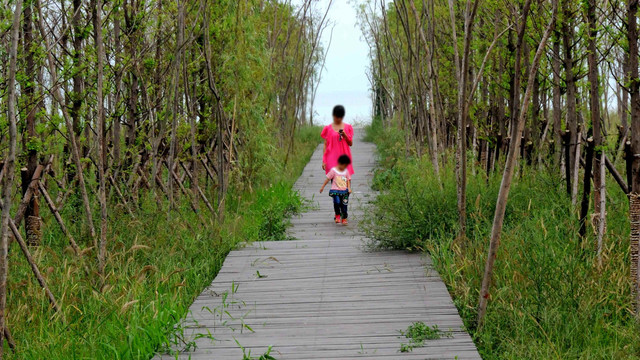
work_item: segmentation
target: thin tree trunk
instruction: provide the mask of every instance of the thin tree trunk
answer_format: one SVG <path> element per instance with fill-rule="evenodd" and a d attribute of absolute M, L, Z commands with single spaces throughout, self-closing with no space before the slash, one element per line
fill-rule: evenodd
<path fill-rule="evenodd" d="M 628 109 L 629 101 L 629 94 L 627 90 L 623 89 L 622 91 L 621 102 L 619 106 L 621 110 L 621 124 L 626 132 L 629 127 L 628 123 L 629 113 L 629 107 Z M 627 76 L 627 65 L 629 61 L 628 57 L 628 53 L 624 53 L 622 61 L 622 76 L 625 77 Z"/>
<path fill-rule="evenodd" d="M 630 149 L 631 154 L 640 154 L 640 78 L 638 68 L 638 31 L 637 26 L 638 0 L 627 0 L 627 31 L 628 49 L 627 80 L 631 103 L 630 110 L 630 130 L 631 134 Z M 629 194 L 630 202 L 630 223 L 631 227 L 630 236 L 630 242 L 631 274 L 636 305 L 636 317 L 640 318 L 640 272 L 638 271 L 640 259 L 638 252 L 640 237 L 640 157 L 636 156 L 631 156 L 630 163 L 631 176 L 629 186 L 632 192 Z"/>
<path fill-rule="evenodd" d="M 101 16 L 102 8 L 102 0 L 92 0 L 93 15 L 94 38 L 96 47 L 97 65 L 97 81 L 96 85 L 97 89 L 97 106 L 98 158 L 99 198 L 101 214 L 100 239 L 98 253 L 99 273 L 104 276 L 106 253 L 107 231 L 107 216 L 106 191 L 105 170 L 106 150 L 104 105 L 103 82 L 104 50 L 102 35 L 102 20 Z"/>
<path fill-rule="evenodd" d="M 10 35 L 9 64 L 9 69 L 7 83 L 7 110 L 9 126 L 9 138 L 8 155 L 7 160 L 4 165 L 6 175 L 4 179 L 3 196 L 5 206 L 2 208 L 0 226 L 0 359 L 2 358 L 4 345 L 4 338 L 6 327 L 6 307 L 7 291 L 8 265 L 8 253 L 9 233 L 10 211 L 15 174 L 17 134 L 16 95 L 16 85 L 17 53 L 20 22 L 23 4 L 23 0 L 16 0 L 15 7 Z"/>
<path fill-rule="evenodd" d="M 210 48 L 209 41 L 209 27 L 208 12 L 205 8 L 204 19 L 203 18 L 204 25 L 203 30 L 205 35 L 204 38 L 204 49 L 207 72 L 207 76 L 209 88 L 215 98 L 215 105 L 213 105 L 212 114 L 217 119 L 217 142 L 218 164 L 218 169 L 217 173 L 218 177 L 218 216 L 220 222 L 224 217 L 224 203 L 226 191 L 226 177 L 224 154 L 224 135 L 223 128 L 226 121 L 224 119 L 225 115 L 222 108 L 220 96 L 216 87 L 211 66 Z"/>
<path fill-rule="evenodd" d="M 76 139 L 81 138 L 81 119 L 80 119 L 84 97 L 82 91 L 84 86 L 83 81 L 84 76 L 80 68 L 84 66 L 83 62 L 84 58 L 82 50 L 82 45 L 84 28 L 82 23 L 82 0 L 73 0 L 73 14 L 72 18 L 73 36 L 73 49 L 72 58 L 75 69 L 73 76 L 73 90 L 70 96 L 72 105 L 70 109 L 70 113 L 73 127 L 68 129 L 69 132 L 73 131 Z M 71 176 L 75 176 L 75 171 L 81 172 L 83 168 L 78 168 L 70 172 Z"/>
<path fill-rule="evenodd" d="M 54 216 L 60 227 L 64 235 L 68 237 L 70 244 L 76 255 L 80 255 L 80 250 L 74 238 L 65 225 L 63 220 L 58 210 L 43 184 L 43 181 L 38 181 L 38 186 L 50 210 Z"/>
<path fill-rule="evenodd" d="M 578 185 L 580 160 L 581 156 L 582 138 L 581 128 L 578 126 L 578 135 L 576 141 L 574 157 L 577 161 L 573 162 L 573 168 L 571 174 L 572 174 L 572 178 L 571 185 L 572 183 L 571 199 L 571 203 L 574 207 L 577 203 Z"/>
<path fill-rule="evenodd" d="M 37 141 L 36 124 L 36 115 L 39 110 L 39 101 L 36 96 L 35 87 L 37 83 L 37 77 L 33 46 L 33 13 L 31 1 L 23 4 L 23 36 L 24 46 L 23 50 L 26 52 L 24 80 L 21 86 L 23 97 L 25 97 L 28 105 L 25 121 L 25 131 L 22 138 L 23 150 L 26 155 L 26 167 L 21 171 L 22 183 L 22 189 L 23 195 L 27 191 L 32 177 L 38 165 L 38 160 L 37 147 L 32 146 L 32 142 Z M 36 246 L 41 243 L 41 238 L 39 206 L 38 196 L 33 196 L 28 204 L 24 218 L 25 231 L 27 242 L 31 245 Z"/>
<path fill-rule="evenodd" d="M 517 121 L 514 125 L 510 147 L 506 162 L 501 184 L 496 204 L 496 208 L 493 222 L 489 249 L 480 293 L 477 322 L 479 326 L 482 326 L 488 303 L 494 265 L 500 241 L 501 230 L 502 230 L 508 197 L 514 172 L 517 162 L 519 144 L 526 120 L 526 110 L 529 104 L 530 99 L 534 82 L 534 78 L 537 74 L 538 67 L 548 39 L 553 31 L 557 14 L 558 0 L 552 0 L 553 6 L 552 17 L 538 46 L 537 50 L 530 68 L 526 90 L 522 102 L 521 110 Z M 521 21 L 526 25 L 526 17 L 522 17 Z"/>
<path fill-rule="evenodd" d="M 114 14 L 113 35 L 115 43 L 115 68 L 114 70 L 115 74 L 114 78 L 115 84 L 115 95 L 114 114 L 112 122 L 113 142 L 113 157 L 116 170 L 120 167 L 121 161 L 121 120 L 120 105 L 122 97 L 122 77 L 123 71 L 121 67 L 122 57 L 121 28 L 120 11 L 118 6 Z"/>
<path fill-rule="evenodd" d="M 602 259 L 603 239 L 606 229 L 606 194 L 605 173 L 605 169 L 606 155 L 602 154 L 600 165 L 600 192 L 599 215 L 598 213 L 599 218 L 597 234 L 597 252 L 598 262 L 601 267 L 602 265 Z"/>
<path fill-rule="evenodd" d="M 615 167 L 613 163 L 608 159 L 610 158 L 605 156 L 605 165 L 613 177 L 616 182 L 620 187 L 622 191 L 626 194 L 630 194 L 629 188 L 622 176 Z"/>
<path fill-rule="evenodd" d="M 176 153 L 176 143 L 179 102 L 180 101 L 178 92 L 179 88 L 180 70 L 182 52 L 181 48 L 183 44 L 184 32 L 184 4 L 179 0 L 177 0 L 178 13 L 177 30 L 176 50 L 174 64 L 174 79 L 173 90 L 172 119 L 170 145 L 170 149 L 168 161 L 168 166 L 170 170 L 174 168 L 174 161 Z M 168 177 L 168 193 L 170 204 L 170 208 L 174 209 L 173 179 L 170 174 Z"/>
<path fill-rule="evenodd" d="M 582 238 L 586 235 L 586 223 L 588 212 L 590 199 L 591 189 L 591 183 L 593 162 L 594 148 L 594 142 L 592 138 L 588 138 L 587 141 L 585 162 L 584 169 L 584 174 L 583 191 L 581 204 L 580 217 L 580 224 L 579 233 Z"/>
<path fill-rule="evenodd" d="M 595 164 L 593 173 L 594 189 L 594 211 L 597 217 L 596 224 L 599 228 L 599 222 L 605 220 L 599 218 L 600 210 L 601 184 L 600 186 L 601 178 L 600 172 L 604 167 L 602 163 L 603 152 L 602 147 L 603 143 L 601 125 L 600 102 L 599 84 L 598 57 L 596 42 L 597 32 L 596 7 L 596 0 L 587 0 L 587 19 L 589 31 L 588 36 L 587 56 L 589 72 L 588 73 L 591 121 L 593 132 L 593 136 L 595 152 Z"/>
<path fill-rule="evenodd" d="M 72 153 L 72 157 L 77 170 L 78 181 L 84 204 L 86 216 L 92 239 L 95 241 L 96 234 L 92 214 L 91 208 L 84 178 L 81 159 L 75 134 L 73 131 L 73 124 L 63 100 L 59 87 L 55 86 L 50 90 L 59 105 L 64 118 Z M 39 30 L 47 49 L 50 48 L 49 44 L 49 40 L 43 24 L 43 17 L 41 11 L 40 0 L 36 0 L 38 10 Z M 57 73 L 53 56 L 50 51 L 46 53 L 51 79 L 51 83 L 58 84 Z"/>
<path fill-rule="evenodd" d="M 440 182 L 440 173 L 438 157 L 438 151 L 437 128 L 435 121 L 437 117 L 436 112 L 436 108 L 433 87 L 435 72 L 433 65 L 433 55 L 429 46 L 422 26 L 420 17 L 414 4 L 414 0 L 410 0 L 409 4 L 414 15 L 421 41 L 425 50 L 428 63 L 427 67 L 428 71 L 429 85 L 428 93 L 429 99 L 429 116 L 428 120 L 429 130 L 429 141 L 431 160 L 437 180 Z"/>
<path fill-rule="evenodd" d="M 560 46 L 559 33 L 554 31 L 553 48 L 553 56 L 552 61 L 553 73 L 553 130 L 554 148 L 555 150 L 554 155 L 555 163 L 556 165 L 560 164 L 560 159 L 562 155 L 562 127 L 561 118 L 562 114 L 561 103 L 561 83 L 560 70 L 561 66 L 560 53 Z"/>
<path fill-rule="evenodd" d="M 459 221 L 459 236 L 462 237 L 466 236 L 466 174 L 467 170 L 466 147 L 467 143 L 466 134 L 466 126 L 468 109 L 467 102 L 467 90 L 468 68 L 470 53 L 472 30 L 475 16 L 479 1 L 475 0 L 472 6 L 471 0 L 467 0 L 464 16 L 464 45 L 462 59 L 458 52 L 454 5 L 453 0 L 448 0 L 453 39 L 454 58 L 458 83 L 458 103 L 457 126 L 456 168 L 458 185 L 457 190 Z"/>
<path fill-rule="evenodd" d="M 567 128 L 570 132 L 569 147 L 569 157 L 565 160 L 569 175 L 566 180 L 572 183 L 572 187 L 567 188 L 572 190 L 574 179 L 573 172 L 575 168 L 576 159 L 575 154 L 577 153 L 576 148 L 579 140 L 578 129 L 577 98 L 577 94 L 576 81 L 574 72 L 573 45 L 573 27 L 571 20 L 573 17 L 572 10 L 569 8 L 571 1 L 563 1 L 563 14 L 561 26 L 561 32 L 563 36 L 565 79 L 566 91 L 566 109 L 567 107 L 566 122 Z M 575 200 L 571 202 L 575 205 Z M 573 195 L 570 191 L 569 195 Z M 576 198 L 572 196 L 572 199 Z"/>
<path fill-rule="evenodd" d="M 17 227 L 15 222 L 11 219 L 9 219 L 9 228 L 13 234 L 15 239 L 29 264 L 36 279 L 41 286 L 44 290 L 53 308 L 56 312 L 60 310 L 60 308 L 53 294 L 50 290 L 47 284 L 29 250 L 27 244 L 22 237 Z M 5 209 L 3 202 L 0 202 L 0 209 L 3 210 Z"/>

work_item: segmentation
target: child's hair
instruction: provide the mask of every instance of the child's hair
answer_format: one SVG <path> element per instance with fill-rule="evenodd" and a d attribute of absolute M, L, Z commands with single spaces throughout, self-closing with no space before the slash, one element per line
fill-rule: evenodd
<path fill-rule="evenodd" d="M 336 105 L 333 109 L 332 115 L 337 118 L 344 118 L 345 114 L 345 110 L 344 106 L 340 105 Z"/>
<path fill-rule="evenodd" d="M 351 164 L 351 160 L 349 156 L 345 154 L 342 154 L 338 159 L 338 164 L 345 165 L 349 165 Z"/>

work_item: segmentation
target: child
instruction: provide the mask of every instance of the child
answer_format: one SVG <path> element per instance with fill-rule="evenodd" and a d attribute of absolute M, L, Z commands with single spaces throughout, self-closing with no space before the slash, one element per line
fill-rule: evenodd
<path fill-rule="evenodd" d="M 325 187 L 330 180 L 332 181 L 331 189 L 330 189 L 329 194 L 333 199 L 335 215 L 335 223 L 337 224 L 342 223 L 343 225 L 347 225 L 348 212 L 347 211 L 349 196 L 351 192 L 351 175 L 347 168 L 351 164 L 351 160 L 349 156 L 344 154 L 338 158 L 337 165 L 334 167 L 327 173 L 326 178 L 319 192 L 322 193 Z"/>

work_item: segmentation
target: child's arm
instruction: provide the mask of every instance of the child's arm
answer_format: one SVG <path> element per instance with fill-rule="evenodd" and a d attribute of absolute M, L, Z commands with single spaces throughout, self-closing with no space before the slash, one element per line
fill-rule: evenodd
<path fill-rule="evenodd" d="M 320 189 L 320 193 L 322 193 L 325 187 L 329 181 L 331 179 L 327 178 L 326 178 L 323 184 Z"/>
<path fill-rule="evenodd" d="M 351 180 L 350 177 L 347 181 L 348 192 L 350 195 L 352 191 L 351 186 Z"/>

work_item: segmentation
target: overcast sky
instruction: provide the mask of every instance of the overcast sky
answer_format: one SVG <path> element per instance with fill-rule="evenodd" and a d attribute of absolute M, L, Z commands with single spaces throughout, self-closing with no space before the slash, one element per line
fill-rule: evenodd
<path fill-rule="evenodd" d="M 368 46 L 362 37 L 360 29 L 357 24 L 357 14 L 352 2 L 345 0 L 333 0 L 328 16 L 333 27 L 333 33 L 330 27 L 326 29 L 323 35 L 322 42 L 325 48 L 330 44 L 322 77 L 317 93 L 314 106 L 316 114 L 314 118 L 315 122 L 326 124 L 331 121 L 331 111 L 334 105 L 341 104 L 346 108 L 346 121 L 352 123 L 356 121 L 370 123 L 371 103 L 369 91 L 370 85 L 366 73 L 369 64 L 368 55 Z M 318 0 L 315 6 L 322 11 L 326 10 L 329 0 Z"/>

